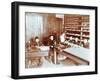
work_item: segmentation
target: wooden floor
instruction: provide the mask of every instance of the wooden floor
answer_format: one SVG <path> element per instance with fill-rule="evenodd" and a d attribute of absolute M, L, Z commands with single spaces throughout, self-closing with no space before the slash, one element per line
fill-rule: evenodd
<path fill-rule="evenodd" d="M 57 64 L 55 64 L 46 58 L 41 58 L 42 61 L 38 61 L 38 64 L 35 63 L 36 61 L 37 60 L 33 61 L 33 63 L 26 64 L 26 68 L 34 68 L 47 67 L 57 67 L 70 66 L 77 66 L 79 64 L 77 63 L 71 59 L 69 58 L 67 58 L 63 60 L 59 60 Z"/>

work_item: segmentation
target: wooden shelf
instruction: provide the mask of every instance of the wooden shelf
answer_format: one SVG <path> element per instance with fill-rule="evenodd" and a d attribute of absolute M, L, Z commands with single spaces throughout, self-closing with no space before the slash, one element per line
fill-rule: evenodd
<path fill-rule="evenodd" d="M 80 41 L 80 44 L 84 42 L 83 41 L 85 38 L 86 40 L 90 38 L 89 35 L 90 35 L 89 26 L 89 16 L 87 15 L 78 15 L 66 14 L 68 15 L 64 15 L 64 31 L 66 31 L 66 39 L 69 39 L 69 41 L 71 36 L 74 40 L 74 38 L 78 38 L 78 41 Z"/>
<path fill-rule="evenodd" d="M 76 36 L 80 36 L 81 35 L 77 34 L 65 33 L 68 35 Z"/>

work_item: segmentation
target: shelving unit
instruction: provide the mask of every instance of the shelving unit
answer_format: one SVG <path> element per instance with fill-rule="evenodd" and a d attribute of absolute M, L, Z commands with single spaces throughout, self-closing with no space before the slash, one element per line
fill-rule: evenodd
<path fill-rule="evenodd" d="M 69 41 L 84 47 L 87 48 L 89 48 L 89 41 L 90 37 L 88 36 L 90 35 L 89 28 L 89 16 L 87 15 L 77 15 L 67 14 L 65 15 L 64 16 L 64 29 L 63 29 L 66 33 L 66 40 L 70 40 Z M 87 46 L 86 46 L 85 42 L 86 43 L 88 44 Z M 77 43 L 76 41 L 77 38 Z"/>

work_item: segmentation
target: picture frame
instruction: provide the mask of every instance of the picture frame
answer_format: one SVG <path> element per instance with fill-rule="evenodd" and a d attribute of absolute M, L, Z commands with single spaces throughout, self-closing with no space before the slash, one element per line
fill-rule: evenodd
<path fill-rule="evenodd" d="M 11 26 L 12 24 L 11 31 L 11 78 L 16 79 L 36 78 L 50 77 L 69 76 L 78 75 L 82 75 L 97 74 L 98 73 L 97 50 L 98 41 L 97 40 L 97 26 L 98 22 L 97 19 L 97 8 L 98 7 L 94 6 L 72 5 L 60 4 L 38 3 L 32 2 L 18 2 L 16 1 L 11 3 Z M 40 59 L 36 55 L 34 59 L 33 56 L 28 56 L 32 54 L 29 51 L 32 48 L 28 47 L 30 48 L 27 47 L 33 44 L 30 44 L 31 40 L 36 42 L 37 46 L 40 50 L 42 49 L 42 45 L 44 46 L 43 49 L 49 49 L 49 51 L 53 48 L 53 53 L 57 56 L 53 56 L 53 63 L 46 64 L 45 68 L 41 63 L 41 58 L 43 61 L 44 57 L 45 59 L 49 58 L 45 56 L 45 52 L 42 52 L 42 55 Z M 55 39 L 55 38 L 60 37 L 61 32 L 65 32 L 67 43 L 64 42 L 63 45 L 62 43 L 64 39 L 61 37 L 62 40 L 59 42 L 60 39 L 58 38 L 57 41 L 50 45 L 45 42 L 48 42 L 47 38 L 44 39 L 43 36 L 48 35 L 46 34 L 51 35 L 51 40 Z M 66 56 L 66 63 L 65 60 L 63 62 L 64 66 L 60 66 L 62 65 L 62 61 L 60 61 L 60 64 L 57 64 L 57 60 L 54 59 L 59 57 L 56 55 L 60 53 Z M 58 28 L 61 25 L 61 28 L 58 30 L 56 30 L 58 20 L 60 22 L 61 20 L 62 24 L 58 24 Z M 65 47 L 66 44 L 70 46 L 66 49 L 61 48 L 62 45 Z M 51 34 L 55 33 L 55 29 L 57 33 L 56 37 L 53 37 Z M 72 50 L 71 52 L 73 52 L 77 54 L 75 55 L 71 54 L 69 51 Z M 89 45 L 85 47 L 85 41 L 87 43 L 88 41 Z M 73 48 L 75 46 L 75 50 L 70 49 L 69 47 Z M 36 54 L 41 54 L 38 50 L 38 53 L 36 51 Z M 39 64 L 36 64 L 37 61 L 39 61 Z M 85 25 L 87 27 L 89 27 L 84 29 Z M 31 38 L 35 36 L 34 40 Z M 85 57 L 85 52 L 85 50 L 87 54 Z M 45 34 L 42 35 L 41 31 Z M 84 50 L 84 51 L 80 51 L 80 49 Z M 77 56 L 78 52 L 80 56 Z M 85 60 L 89 58 L 89 61 Z M 41 40 L 42 44 L 39 43 Z M 58 42 L 60 43 L 59 45 L 58 47 Z M 56 23 L 57 24 L 52 24 L 52 23 Z M 43 32 L 46 30 L 46 33 Z M 76 33 L 76 32 L 80 32 L 81 33 Z M 79 43 L 77 42 L 75 41 L 79 41 Z M 78 27 L 79 29 L 75 28 Z M 41 34 L 42 36 L 42 38 L 41 39 Z M 46 54 L 48 54 L 47 51 Z M 65 54 L 66 52 L 67 56 Z M 29 59 L 33 58 L 32 59 L 32 60 Z"/>

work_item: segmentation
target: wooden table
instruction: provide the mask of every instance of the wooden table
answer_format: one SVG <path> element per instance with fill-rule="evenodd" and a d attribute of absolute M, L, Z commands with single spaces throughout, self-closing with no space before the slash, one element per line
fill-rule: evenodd
<path fill-rule="evenodd" d="M 30 57 L 41 56 L 48 56 L 49 47 L 47 46 L 41 46 L 36 48 L 40 49 L 41 50 L 28 51 L 26 51 L 26 57 Z"/>
<path fill-rule="evenodd" d="M 89 55 L 89 49 L 88 49 L 81 47 L 71 47 L 69 48 L 63 49 L 63 54 L 77 62 L 77 63 L 82 64 L 89 65 L 89 57 L 90 53 Z"/>
<path fill-rule="evenodd" d="M 41 61 L 41 58 L 45 58 L 43 57 L 48 56 L 49 47 L 47 46 L 41 46 L 37 48 L 40 48 L 40 50 L 28 51 L 26 51 L 26 54 L 25 59 L 27 59 L 28 63 L 26 64 L 32 64 L 33 61 L 37 61 Z M 35 59 L 36 60 L 34 60 L 34 59 Z"/>

